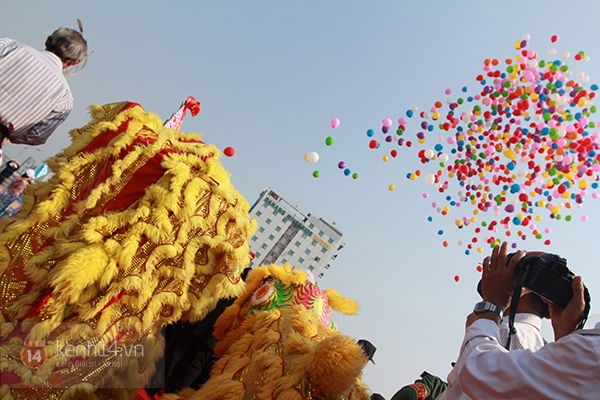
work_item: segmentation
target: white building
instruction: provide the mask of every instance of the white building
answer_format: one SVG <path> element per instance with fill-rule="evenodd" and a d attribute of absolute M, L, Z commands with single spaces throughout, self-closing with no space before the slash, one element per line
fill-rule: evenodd
<path fill-rule="evenodd" d="M 251 267 L 267 264 L 282 264 L 288 263 L 296 268 L 311 272 L 316 277 L 322 277 L 324 268 L 329 268 L 329 262 L 337 257 L 337 251 L 344 247 L 345 243 L 342 239 L 342 233 L 335 227 L 335 223 L 329 223 L 310 214 L 306 215 L 278 194 L 272 188 L 263 191 L 257 200 L 250 209 L 251 218 L 257 220 L 259 226 L 255 234 L 250 241 L 250 247 L 256 257 L 250 264 Z"/>

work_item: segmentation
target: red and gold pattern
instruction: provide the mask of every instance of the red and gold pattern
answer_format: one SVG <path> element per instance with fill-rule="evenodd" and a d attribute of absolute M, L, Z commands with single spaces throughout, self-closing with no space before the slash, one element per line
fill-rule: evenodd
<path fill-rule="evenodd" d="M 152 376 L 156 360 L 161 356 L 164 345 L 160 332 L 161 326 L 181 319 L 200 320 L 224 297 L 236 296 L 245 288 L 239 276 L 251 257 L 247 241 L 257 226 L 248 216 L 248 203 L 231 185 L 228 174 L 218 161 L 219 151 L 213 146 L 202 143 L 199 135 L 182 133 L 163 127 L 158 115 L 144 111 L 139 104 L 125 102 L 91 107 L 92 121 L 83 128 L 71 131 L 72 145 L 47 162 L 54 174 L 49 182 L 36 184 L 29 188 L 23 207 L 17 216 L 2 223 L 0 236 L 1 360 L 2 385 L 0 397 L 17 399 L 128 398 Z M 25 344 L 44 343 L 43 351 L 35 352 Z"/>

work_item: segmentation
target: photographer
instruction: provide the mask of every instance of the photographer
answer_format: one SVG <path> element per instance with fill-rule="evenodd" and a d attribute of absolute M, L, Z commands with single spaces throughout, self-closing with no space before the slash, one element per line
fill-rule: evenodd
<path fill-rule="evenodd" d="M 501 313 L 508 307 L 515 284 L 515 270 L 521 259 L 525 257 L 525 252 L 519 251 L 507 262 L 507 242 L 493 249 L 492 256 L 485 258 L 483 263 L 482 292 L 485 307 L 478 307 L 478 312 L 468 317 L 468 326 L 456 367 L 462 389 L 470 396 L 477 399 L 492 398 L 530 399 L 587 398 L 596 398 L 600 392 L 600 338 L 598 329 L 575 331 L 582 320 L 586 306 L 582 279 L 578 275 L 572 282 L 573 296 L 564 309 L 549 303 L 549 309 L 556 341 L 543 347 L 539 351 L 517 350 L 509 352 L 500 345 L 498 325 Z"/>

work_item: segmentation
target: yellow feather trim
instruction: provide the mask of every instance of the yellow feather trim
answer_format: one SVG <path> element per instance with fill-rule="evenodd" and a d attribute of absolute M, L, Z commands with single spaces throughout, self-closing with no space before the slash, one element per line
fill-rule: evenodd
<path fill-rule="evenodd" d="M 153 373 L 155 360 L 161 355 L 163 346 L 157 338 L 160 327 L 186 317 L 193 321 L 200 320 L 213 309 L 220 298 L 237 296 L 245 289 L 239 275 L 250 259 L 247 239 L 254 233 L 257 224 L 248 217 L 249 204 L 234 188 L 218 159 L 220 152 L 214 146 L 199 143 L 200 134 L 186 134 L 162 127 L 162 119 L 138 106 L 123 109 L 126 102 L 90 107 L 91 123 L 81 128 L 70 131 L 73 144 L 47 162 L 54 175 L 48 182 L 38 182 L 29 188 L 21 211 L 16 217 L 0 222 L 0 291 L 7 294 L 0 305 L 3 339 L 20 323 L 27 336 L 16 337 L 7 342 L 0 364 L 1 370 L 14 372 L 27 384 L 34 386 L 50 378 L 60 360 L 52 346 L 89 340 L 110 342 L 119 338 L 119 344 L 140 344 L 149 349 L 142 358 L 127 358 L 120 369 L 111 368 L 98 379 L 81 387 L 77 370 L 68 376 L 70 389 L 56 389 L 64 394 L 84 389 L 91 393 L 98 386 L 125 387 L 142 387 Z M 163 172 L 157 181 L 139 191 L 140 196 L 126 209 L 106 213 L 105 208 L 128 185 L 135 184 L 135 174 L 147 165 L 152 160 L 159 160 Z M 34 373 L 19 361 L 24 339 L 47 340 L 48 361 Z M 105 138 L 107 143 L 89 150 L 90 143 Z M 127 390 L 116 390 L 113 398 L 128 396 Z M 57 393 L 42 393 L 39 398 L 55 398 Z M 44 299 L 38 313 L 32 311 Z"/>

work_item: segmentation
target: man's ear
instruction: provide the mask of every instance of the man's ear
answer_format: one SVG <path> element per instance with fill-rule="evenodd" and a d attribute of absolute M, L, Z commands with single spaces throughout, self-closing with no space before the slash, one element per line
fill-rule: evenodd
<path fill-rule="evenodd" d="M 49 46 L 51 42 L 51 40 L 50 36 L 48 36 L 46 41 L 45 44 L 46 49 L 48 49 Z"/>
<path fill-rule="evenodd" d="M 64 69 L 70 67 L 79 63 L 79 60 L 67 60 L 63 62 Z"/>

